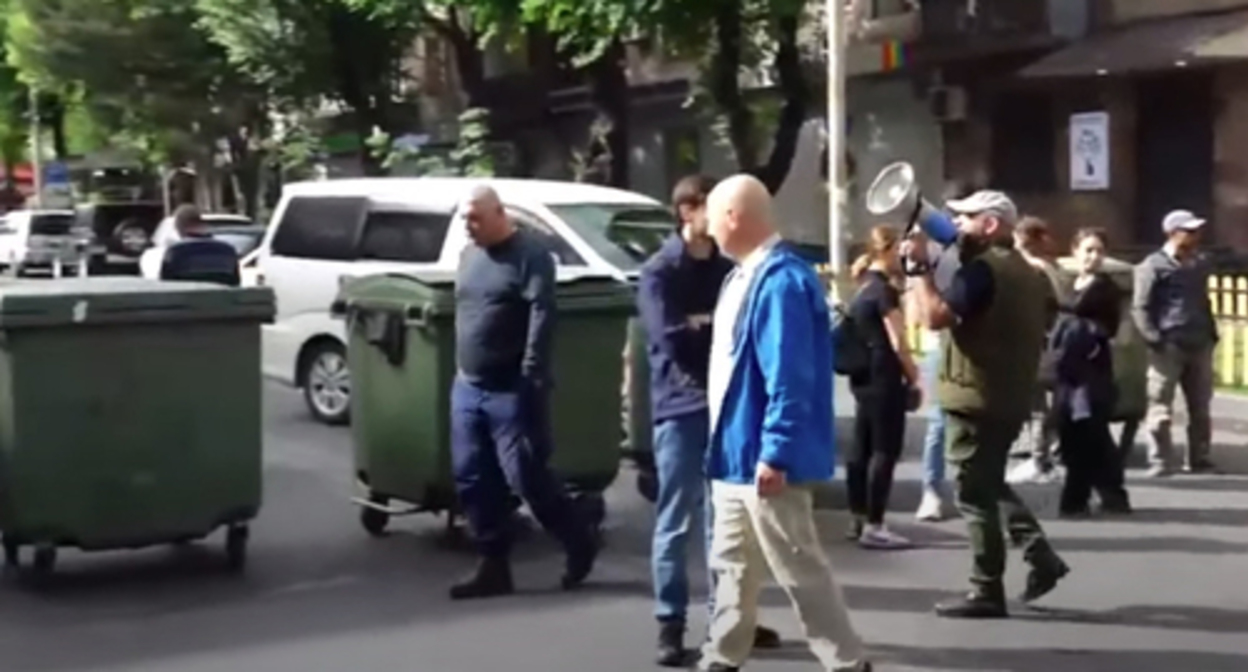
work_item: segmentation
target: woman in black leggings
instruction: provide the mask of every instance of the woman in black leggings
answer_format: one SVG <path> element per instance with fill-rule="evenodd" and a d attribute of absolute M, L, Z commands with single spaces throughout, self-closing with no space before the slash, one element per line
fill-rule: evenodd
<path fill-rule="evenodd" d="M 860 287 L 849 307 L 849 314 L 870 349 L 870 365 L 864 373 L 850 378 L 851 388 L 858 403 L 853 444 L 846 457 L 846 476 L 850 508 L 855 520 L 849 535 L 867 549 L 894 549 L 908 547 L 910 541 L 888 530 L 884 522 L 893 483 L 894 471 L 903 448 L 907 410 L 911 396 L 917 393 L 919 373 L 906 345 L 904 320 L 900 305 L 900 294 L 895 283 L 902 273 L 897 249 L 901 238 L 893 227 L 877 226 L 870 233 L 867 252 L 854 263 L 853 273 Z"/>

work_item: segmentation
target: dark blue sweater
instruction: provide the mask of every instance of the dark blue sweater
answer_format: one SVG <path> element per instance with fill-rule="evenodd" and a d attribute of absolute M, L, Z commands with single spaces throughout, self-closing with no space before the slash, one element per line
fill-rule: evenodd
<path fill-rule="evenodd" d="M 551 354 L 555 309 L 555 266 L 549 250 L 539 241 L 523 231 L 518 231 L 502 243 L 487 249 L 471 244 L 461 257 L 456 280 L 456 349 L 459 372 L 470 383 L 488 389 L 510 389 L 522 381 L 541 384 L 551 384 Z"/>
<path fill-rule="evenodd" d="M 686 255 L 684 241 L 678 236 L 671 236 L 642 269 L 638 293 L 639 312 L 647 335 L 647 346 L 651 375 L 652 418 L 655 423 L 707 410 L 707 387 L 712 331 L 709 325 L 694 327 L 689 324 L 689 317 L 713 315 L 721 286 L 733 266 L 732 262 L 718 253 L 703 261 Z"/>

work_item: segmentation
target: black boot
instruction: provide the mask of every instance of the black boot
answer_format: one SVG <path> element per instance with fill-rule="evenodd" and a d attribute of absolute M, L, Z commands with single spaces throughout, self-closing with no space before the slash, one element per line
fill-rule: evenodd
<path fill-rule="evenodd" d="M 963 597 L 950 600 L 937 604 L 935 608 L 937 615 L 944 618 L 959 619 L 998 619 L 1009 618 L 1003 589 L 1000 585 L 979 587 Z"/>
<path fill-rule="evenodd" d="M 762 626 L 755 627 L 754 648 L 764 650 L 772 650 L 781 648 L 782 644 L 781 638 L 778 632 L 770 628 Z"/>
<path fill-rule="evenodd" d="M 1033 558 L 1028 559 L 1032 567 L 1027 579 L 1025 590 L 1020 597 L 1022 601 L 1028 603 L 1038 600 L 1051 592 L 1057 586 L 1058 582 L 1068 574 L 1070 570 L 1064 561 L 1046 544 L 1035 553 Z"/>
<path fill-rule="evenodd" d="M 721 663 L 711 663 L 705 670 L 705 672 L 739 672 L 740 668 L 726 665 Z"/>
<path fill-rule="evenodd" d="M 450 596 L 452 600 L 464 600 L 496 597 L 510 594 L 514 592 L 510 565 L 507 559 L 501 558 L 483 558 L 479 564 L 475 572 L 464 581 L 453 586 L 450 590 Z"/>
<path fill-rule="evenodd" d="M 580 587 L 592 572 L 595 564 L 599 549 L 598 545 L 592 535 L 587 533 L 584 541 L 575 547 L 568 550 L 564 573 L 561 580 L 563 590 L 572 590 Z"/>
<path fill-rule="evenodd" d="M 685 622 L 678 620 L 660 621 L 656 661 L 659 666 L 676 668 L 686 666 L 687 658 L 684 646 Z"/>

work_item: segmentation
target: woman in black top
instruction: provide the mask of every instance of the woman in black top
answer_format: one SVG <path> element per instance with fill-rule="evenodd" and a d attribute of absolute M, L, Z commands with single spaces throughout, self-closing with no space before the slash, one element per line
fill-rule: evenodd
<path fill-rule="evenodd" d="M 1072 292 L 1058 319 L 1050 340 L 1050 359 L 1056 366 L 1054 407 L 1057 413 L 1061 457 L 1067 471 L 1060 504 L 1061 515 L 1077 517 L 1088 515 L 1091 492 L 1097 491 L 1103 511 L 1121 513 L 1130 512 L 1129 500 L 1124 485 L 1124 468 L 1109 429 L 1116 398 L 1111 341 L 1118 330 L 1121 317 L 1122 292 L 1101 268 L 1105 254 L 1106 235 L 1098 229 L 1084 229 L 1075 234 L 1073 249 L 1079 268 Z"/>
<path fill-rule="evenodd" d="M 864 374 L 853 376 L 849 380 L 857 403 L 854 442 L 846 457 L 846 476 L 850 508 L 855 520 L 850 535 L 866 548 L 891 549 L 909 546 L 908 540 L 889 531 L 884 523 L 896 465 L 903 448 L 907 409 L 920 377 L 906 343 L 904 321 L 896 281 L 901 275 L 898 231 L 892 227 L 876 226 L 870 233 L 867 252 L 854 263 L 853 273 L 860 287 L 849 307 L 849 314 L 870 349 L 870 365 Z"/>

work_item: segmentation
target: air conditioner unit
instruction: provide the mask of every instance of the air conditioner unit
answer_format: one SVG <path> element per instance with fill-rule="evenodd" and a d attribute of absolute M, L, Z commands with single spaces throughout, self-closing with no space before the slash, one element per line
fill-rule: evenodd
<path fill-rule="evenodd" d="M 948 86 L 938 85 L 929 89 L 928 94 L 929 106 L 932 114 L 938 122 L 945 123 L 964 121 L 967 117 L 968 111 L 968 94 L 965 88 L 957 86 Z"/>

